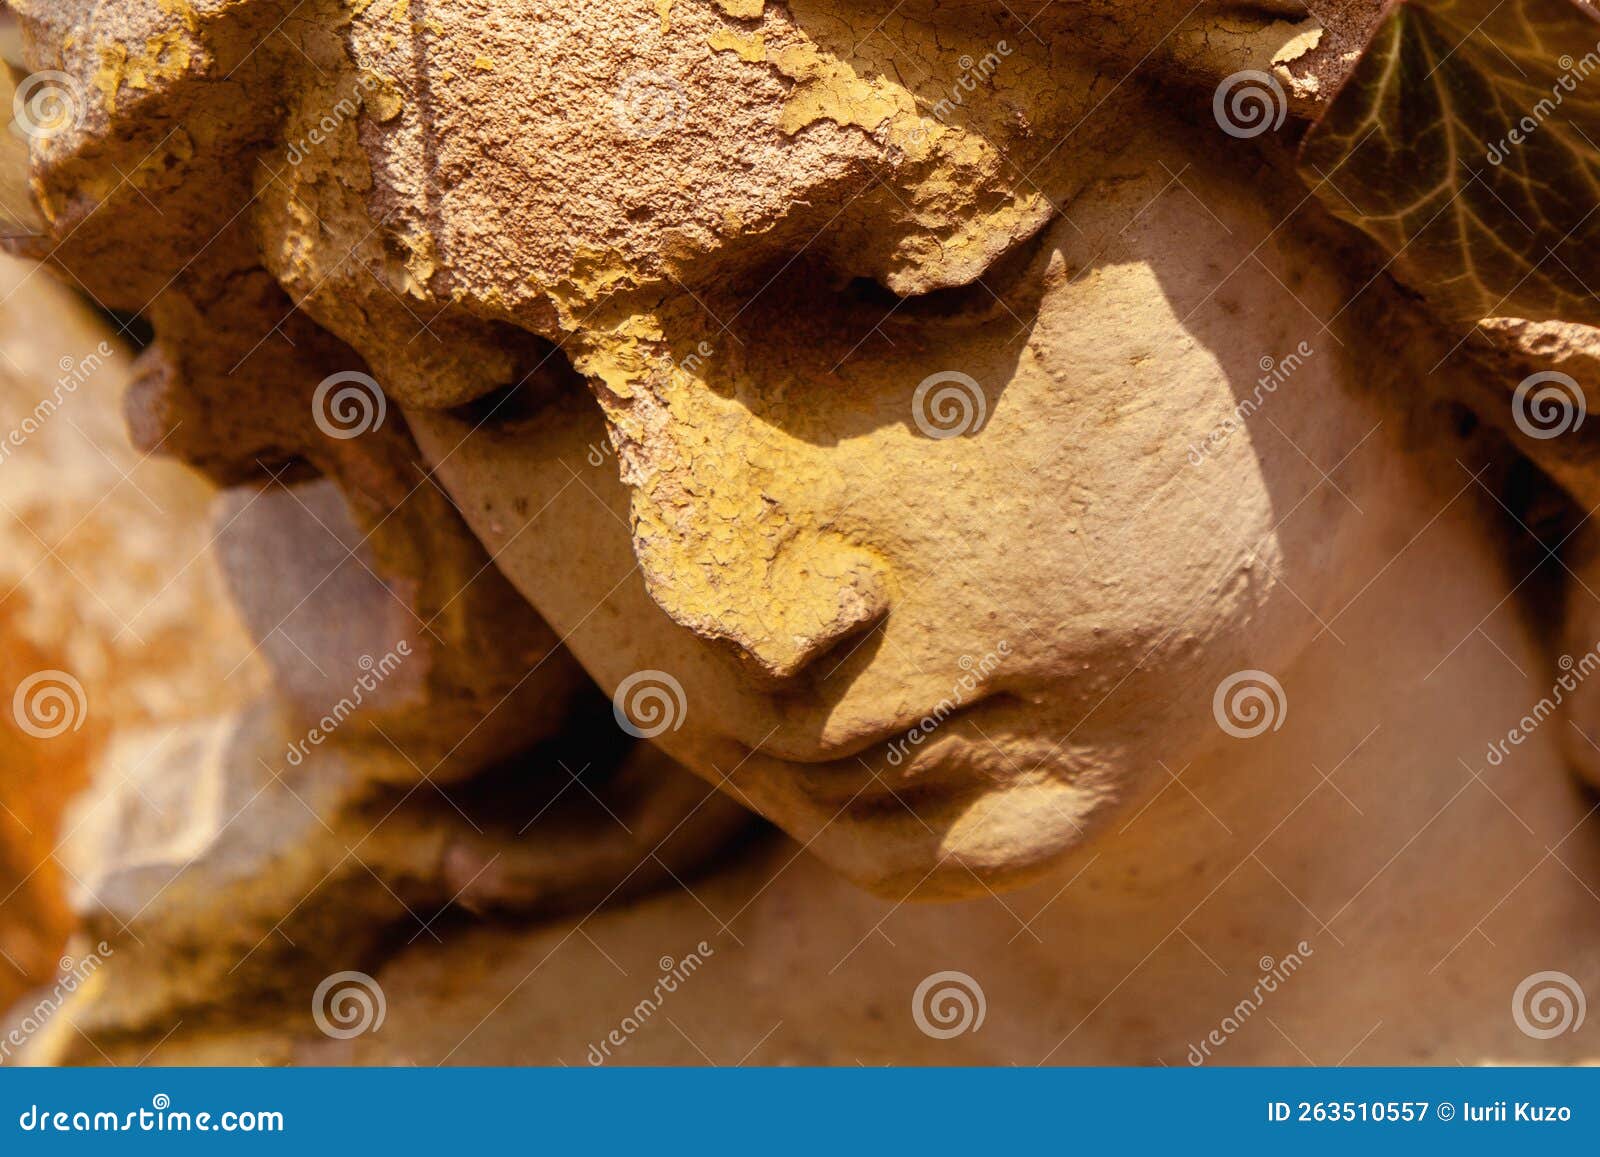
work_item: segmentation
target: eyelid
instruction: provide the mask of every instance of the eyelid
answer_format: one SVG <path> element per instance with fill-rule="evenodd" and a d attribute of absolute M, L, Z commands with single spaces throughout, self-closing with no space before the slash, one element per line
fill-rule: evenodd
<path fill-rule="evenodd" d="M 1016 241 L 989 263 L 980 276 L 963 285 L 940 288 L 920 294 L 900 296 L 871 281 L 880 302 L 891 304 L 894 311 L 889 321 L 901 319 L 907 322 L 945 321 L 974 323 L 986 321 L 998 314 L 1018 311 L 1012 301 L 1019 289 L 1028 284 L 1035 267 L 1047 260 L 1058 219 L 1053 217 L 1031 234 Z"/>
<path fill-rule="evenodd" d="M 550 342 L 548 348 L 532 367 L 516 379 L 449 410 L 450 415 L 477 428 L 506 429 L 535 419 L 547 408 L 576 396 L 588 397 L 587 383 L 559 348 Z"/>

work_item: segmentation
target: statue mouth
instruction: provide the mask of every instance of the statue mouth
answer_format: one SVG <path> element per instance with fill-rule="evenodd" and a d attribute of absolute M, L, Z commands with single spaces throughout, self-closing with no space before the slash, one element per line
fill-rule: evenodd
<path fill-rule="evenodd" d="M 891 772 L 910 766 L 921 751 L 952 737 L 951 729 L 979 715 L 989 715 L 1001 708 L 1011 709 L 1029 706 L 1023 699 L 1007 692 L 987 692 L 961 704 L 940 703 L 923 714 L 905 716 L 881 727 L 865 729 L 861 736 L 829 744 L 793 733 L 779 734 L 751 746 L 741 742 L 742 752 L 820 770 L 829 769 L 858 776 L 865 771 Z M 971 729 L 963 728 L 959 734 L 971 737 Z"/>

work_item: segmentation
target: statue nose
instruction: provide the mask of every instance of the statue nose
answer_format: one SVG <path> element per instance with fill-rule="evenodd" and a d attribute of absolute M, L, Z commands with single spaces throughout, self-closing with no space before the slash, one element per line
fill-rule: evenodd
<path fill-rule="evenodd" d="M 792 680 L 847 640 L 871 629 L 886 615 L 890 604 L 887 566 L 876 554 L 831 532 L 791 534 L 775 546 L 758 536 L 741 550 L 730 539 L 663 539 L 647 535 L 636 540 L 649 594 L 672 619 L 702 637 L 723 643 L 755 674 L 767 680 Z"/>

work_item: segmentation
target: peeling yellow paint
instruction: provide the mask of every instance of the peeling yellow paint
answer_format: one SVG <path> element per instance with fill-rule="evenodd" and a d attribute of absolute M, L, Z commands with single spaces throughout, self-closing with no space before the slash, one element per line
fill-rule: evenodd
<path fill-rule="evenodd" d="M 766 49 L 764 36 L 759 33 L 747 36 L 728 30 L 717 30 L 708 39 L 709 46 L 715 51 L 731 51 L 747 62 L 758 62 L 766 59 Z"/>
<path fill-rule="evenodd" d="M 759 19 L 764 13 L 765 0 L 715 0 L 716 5 L 728 15 L 737 19 Z"/>
<path fill-rule="evenodd" d="M 115 41 L 102 45 L 99 52 L 100 65 L 90 82 L 104 95 L 108 112 L 116 112 L 119 92 L 124 87 L 139 91 L 148 91 L 163 81 L 173 79 L 183 74 L 190 64 L 193 54 L 193 43 L 185 33 L 177 28 L 151 37 L 137 52 L 130 52 L 126 45 Z"/>

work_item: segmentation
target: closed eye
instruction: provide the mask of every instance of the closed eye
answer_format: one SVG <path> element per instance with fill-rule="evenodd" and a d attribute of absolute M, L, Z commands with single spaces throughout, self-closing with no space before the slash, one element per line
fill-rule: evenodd
<path fill-rule="evenodd" d="M 1038 285 L 1038 267 L 1048 260 L 1054 223 L 1047 223 L 1032 235 L 1018 242 L 992 262 L 978 278 L 964 285 L 946 287 L 918 294 L 900 296 L 872 278 L 856 278 L 845 287 L 844 294 L 859 305 L 884 311 L 886 324 L 942 322 L 974 325 L 1007 315 L 1021 315 L 1032 312 L 1034 305 L 1029 289 Z"/>
<path fill-rule="evenodd" d="M 575 396 L 589 397 L 585 381 L 558 346 L 538 338 L 546 348 L 535 361 L 533 367 L 518 380 L 504 385 L 448 411 L 451 416 L 469 424 L 473 429 L 502 430 L 510 431 L 537 418 L 545 409 Z"/>

